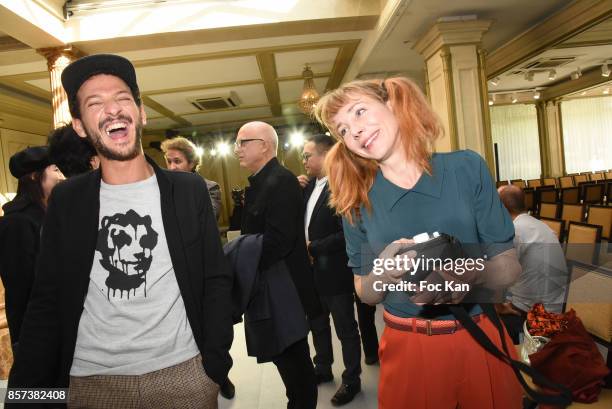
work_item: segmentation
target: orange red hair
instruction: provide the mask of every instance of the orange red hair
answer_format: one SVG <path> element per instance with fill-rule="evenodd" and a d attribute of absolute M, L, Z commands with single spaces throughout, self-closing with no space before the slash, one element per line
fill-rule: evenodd
<path fill-rule="evenodd" d="M 407 78 L 396 77 L 383 80 L 360 80 L 347 83 L 323 96 L 316 105 L 314 113 L 316 119 L 332 133 L 340 142 L 331 149 L 326 158 L 325 164 L 331 196 L 330 203 L 340 215 L 347 218 L 350 223 L 354 223 L 354 216 L 360 217 L 361 205 L 369 212 L 371 208 L 368 193 L 374 181 L 378 166 L 374 160 L 365 159 L 349 151 L 342 139 L 336 132 L 333 119 L 340 109 L 357 96 L 367 96 L 383 103 L 389 101 L 394 115 L 398 122 L 400 135 L 407 158 L 412 159 L 424 172 L 431 173 L 430 159 L 432 154 L 434 141 L 444 132 L 437 116 L 431 108 L 423 93 L 416 84 Z"/>

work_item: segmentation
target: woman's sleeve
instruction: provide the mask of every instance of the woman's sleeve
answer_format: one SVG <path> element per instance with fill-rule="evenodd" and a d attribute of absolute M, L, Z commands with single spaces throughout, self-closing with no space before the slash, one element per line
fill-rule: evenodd
<path fill-rule="evenodd" d="M 507 250 L 513 248 L 514 228 L 513 223 L 507 211 L 502 204 L 486 164 L 482 157 L 476 153 L 471 151 L 466 151 L 470 157 L 475 181 L 474 194 L 474 206 L 479 240 L 482 245 L 484 254 L 491 258 Z"/>
<path fill-rule="evenodd" d="M 348 258 L 348 266 L 352 268 L 354 274 L 359 275 L 367 275 L 372 271 L 373 265 L 374 255 L 368 242 L 366 233 L 361 223 L 357 219 L 359 219 L 353 216 L 354 224 L 350 224 L 346 218 L 343 218 L 343 226 L 346 245 L 346 251 Z"/>

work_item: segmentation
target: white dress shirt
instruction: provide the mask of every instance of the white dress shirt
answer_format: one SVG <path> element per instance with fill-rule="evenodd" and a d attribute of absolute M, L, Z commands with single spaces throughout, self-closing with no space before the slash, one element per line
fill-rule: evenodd
<path fill-rule="evenodd" d="M 327 182 L 327 176 L 316 180 L 314 189 L 309 199 L 306 207 L 305 220 L 305 234 L 306 242 L 310 241 L 309 240 L 308 229 L 314 208 Z"/>

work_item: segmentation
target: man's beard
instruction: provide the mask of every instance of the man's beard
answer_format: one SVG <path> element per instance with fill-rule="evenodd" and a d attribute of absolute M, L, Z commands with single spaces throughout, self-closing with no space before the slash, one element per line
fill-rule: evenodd
<path fill-rule="evenodd" d="M 131 148 L 126 152 L 117 152 L 108 147 L 102 142 L 101 129 L 104 129 L 104 125 L 108 122 L 119 119 L 124 120 L 130 125 L 133 121 L 128 117 L 121 115 L 106 121 L 101 121 L 97 129 L 93 130 L 85 125 L 85 128 L 88 136 L 95 148 L 99 156 L 109 160 L 120 161 L 128 161 L 137 157 L 142 151 L 142 121 L 140 115 L 138 115 L 135 128 L 135 141 Z"/>

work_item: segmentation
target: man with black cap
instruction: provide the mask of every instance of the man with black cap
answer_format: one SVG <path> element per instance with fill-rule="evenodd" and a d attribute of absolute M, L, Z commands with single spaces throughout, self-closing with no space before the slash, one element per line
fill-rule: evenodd
<path fill-rule="evenodd" d="M 223 253 L 206 185 L 200 177 L 189 173 L 164 171 L 142 153 L 141 136 L 147 118 L 141 102 L 134 68 L 127 59 L 114 55 L 92 55 L 73 62 L 62 73 L 62 83 L 67 94 L 75 131 L 92 142 L 100 158 L 100 169 L 71 179 L 53 193 L 43 231 L 40 261 L 30 303 L 22 328 L 21 341 L 9 379 L 9 387 L 70 387 L 68 407 L 123 408 L 157 407 L 162 408 L 216 408 L 219 384 L 225 379 L 231 365 L 230 348 L 233 336 L 230 299 L 232 278 Z"/>

